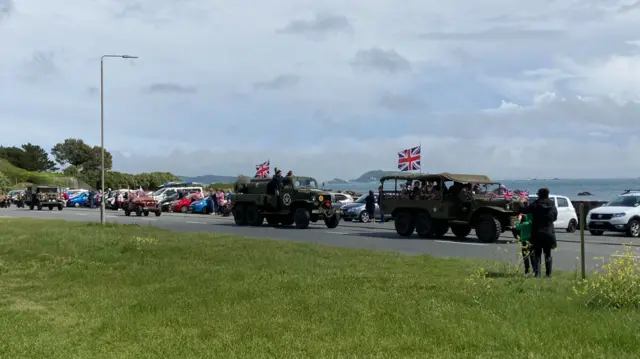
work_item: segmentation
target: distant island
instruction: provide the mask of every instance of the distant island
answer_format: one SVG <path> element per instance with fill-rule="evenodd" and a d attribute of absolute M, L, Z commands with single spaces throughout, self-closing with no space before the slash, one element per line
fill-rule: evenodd
<path fill-rule="evenodd" d="M 329 184 L 345 184 L 350 182 L 339 178 L 335 178 L 332 180 L 326 182 Z"/>
<path fill-rule="evenodd" d="M 379 181 L 380 178 L 387 175 L 394 175 L 400 173 L 397 171 L 391 171 L 375 170 L 374 170 L 366 172 L 359 177 L 350 181 L 350 182 L 365 183 L 375 182 Z"/>

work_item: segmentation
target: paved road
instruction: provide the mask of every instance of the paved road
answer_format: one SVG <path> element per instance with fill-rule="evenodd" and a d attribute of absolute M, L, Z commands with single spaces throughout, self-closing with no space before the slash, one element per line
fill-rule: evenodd
<path fill-rule="evenodd" d="M 439 257 L 455 257 L 478 258 L 500 261 L 518 262 L 519 245 L 512 243 L 513 238 L 509 232 L 505 232 L 498 243 L 490 244 L 478 243 L 470 236 L 468 241 L 461 241 L 450 235 L 441 240 L 425 240 L 414 237 L 407 238 L 397 235 L 391 223 L 366 224 L 341 221 L 339 228 L 327 229 L 322 222 L 313 225 L 308 230 L 298 230 L 294 228 L 252 227 L 239 227 L 234 225 L 231 217 L 226 218 L 207 215 L 164 213 L 158 218 L 152 214 L 148 217 L 125 217 L 123 212 L 107 211 L 107 221 L 125 224 L 136 224 L 180 231 L 212 232 L 252 237 L 317 243 L 326 245 L 398 252 L 409 255 L 428 254 Z M 624 243 L 640 248 L 640 240 L 627 238 L 618 235 L 597 237 L 585 234 L 587 269 L 592 270 L 595 266 L 594 257 L 609 257 L 622 249 Z M 0 209 L 0 217 L 54 218 L 75 221 L 99 221 L 99 210 L 68 208 L 62 211 L 32 211 L 12 207 L 8 209 Z M 580 242 L 579 232 L 572 234 L 558 232 L 559 250 L 553 253 L 554 259 L 554 268 L 568 270 L 579 268 Z"/>

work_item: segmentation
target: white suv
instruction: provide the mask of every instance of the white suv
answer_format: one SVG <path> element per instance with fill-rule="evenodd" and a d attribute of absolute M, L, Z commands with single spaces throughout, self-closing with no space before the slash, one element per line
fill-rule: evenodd
<path fill-rule="evenodd" d="M 592 235 L 602 235 L 605 231 L 612 232 L 622 232 L 631 237 L 640 237 L 640 191 L 625 191 L 625 192 L 603 206 L 592 209 L 587 215 L 587 227 Z"/>

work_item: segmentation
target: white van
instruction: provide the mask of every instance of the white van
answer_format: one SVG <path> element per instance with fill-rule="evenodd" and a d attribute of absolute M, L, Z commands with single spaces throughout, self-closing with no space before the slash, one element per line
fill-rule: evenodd
<path fill-rule="evenodd" d="M 558 212 L 558 217 L 554 224 L 555 229 L 560 229 L 565 230 L 570 233 L 575 232 L 578 228 L 578 217 L 575 209 L 573 206 L 571 201 L 568 197 L 564 196 L 550 194 L 549 197 L 554 202 Z M 537 199 L 537 195 L 530 195 L 529 198 L 529 203 Z"/>

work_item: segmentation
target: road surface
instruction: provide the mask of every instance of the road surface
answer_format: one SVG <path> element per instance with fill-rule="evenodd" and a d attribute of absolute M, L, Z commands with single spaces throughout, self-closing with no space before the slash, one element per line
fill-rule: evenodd
<path fill-rule="evenodd" d="M 505 232 L 497 243 L 487 244 L 476 242 L 473 233 L 463 242 L 449 233 L 446 238 L 439 240 L 424 240 L 416 236 L 407 238 L 397 235 L 392 223 L 379 224 L 343 222 L 335 229 L 327 229 L 322 222 L 315 223 L 308 230 L 298 230 L 293 227 L 281 228 L 264 226 L 260 227 L 241 227 L 234 225 L 232 217 L 220 217 L 208 215 L 164 213 L 158 218 L 152 214 L 148 217 L 126 217 L 122 211 L 107 211 L 107 221 L 124 224 L 136 224 L 178 231 L 212 232 L 249 237 L 316 243 L 325 245 L 397 252 L 409 255 L 429 254 L 438 257 L 478 258 L 499 261 L 518 262 L 519 245 L 512 242 L 513 238 L 510 232 Z M 640 249 L 640 240 L 628 238 L 618 235 L 592 237 L 586 232 L 585 239 L 587 269 L 591 272 L 599 262 L 593 259 L 598 256 L 608 258 L 623 250 L 622 245 L 627 244 Z M 54 210 L 33 211 L 12 207 L 8 209 L 0 209 L 0 218 L 21 217 L 75 221 L 99 222 L 99 210 L 67 208 L 62 211 Z M 571 270 L 579 269 L 580 243 L 579 232 L 572 233 L 557 232 L 558 250 L 553 252 L 554 262 L 554 269 Z"/>

